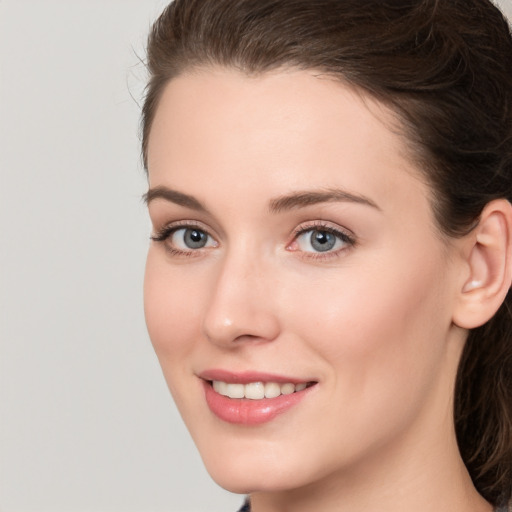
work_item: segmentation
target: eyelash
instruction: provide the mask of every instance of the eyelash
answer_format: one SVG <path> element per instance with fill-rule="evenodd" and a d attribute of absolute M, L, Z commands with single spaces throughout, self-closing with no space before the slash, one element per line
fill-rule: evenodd
<path fill-rule="evenodd" d="M 293 232 L 293 239 L 291 243 L 287 245 L 287 249 L 297 242 L 300 236 L 313 231 L 325 232 L 331 234 L 343 242 L 345 246 L 339 249 L 332 251 L 318 252 L 300 251 L 292 250 L 292 252 L 301 252 L 303 257 L 318 260 L 322 260 L 334 258 L 339 256 L 348 249 L 356 245 L 356 240 L 353 234 L 343 230 L 335 228 L 327 223 L 320 221 L 316 221 L 299 227 Z M 193 222 L 182 221 L 181 223 L 166 226 L 150 237 L 153 242 L 164 243 L 177 231 L 181 229 L 195 229 L 212 238 L 206 229 Z M 199 249 L 181 250 L 166 244 L 166 250 L 173 256 L 195 257 L 200 256 L 202 251 Z"/>

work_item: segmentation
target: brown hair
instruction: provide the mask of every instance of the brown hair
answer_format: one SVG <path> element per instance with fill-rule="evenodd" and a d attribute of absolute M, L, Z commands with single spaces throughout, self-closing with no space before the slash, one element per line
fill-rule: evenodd
<path fill-rule="evenodd" d="M 473 228 L 485 204 L 496 198 L 512 199 L 512 40 L 508 24 L 498 9 L 488 0 L 176 0 L 167 7 L 153 26 L 148 43 L 148 65 L 150 76 L 142 116 L 142 149 L 144 164 L 147 168 L 148 137 L 162 91 L 169 80 L 186 70 L 213 65 L 235 68 L 247 74 L 257 74 L 283 67 L 320 70 L 362 89 L 388 105 L 398 114 L 415 155 L 433 191 L 433 208 L 440 228 L 447 236 L 460 236 Z M 455 422 L 460 451 L 478 491 L 493 504 L 503 503 L 511 497 L 512 469 L 512 297 L 511 292 L 495 316 L 485 325 L 470 332 L 460 364 L 455 393 Z"/>

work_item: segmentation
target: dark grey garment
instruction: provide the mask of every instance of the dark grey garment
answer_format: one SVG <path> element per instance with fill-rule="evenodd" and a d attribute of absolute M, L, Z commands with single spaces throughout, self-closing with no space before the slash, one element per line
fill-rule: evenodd
<path fill-rule="evenodd" d="M 250 501 L 249 503 L 249 498 L 246 498 L 246 499 L 243 505 L 239 510 L 238 512 L 251 512 Z M 506 512 L 508 511 L 503 511 Z M 500 510 L 499 512 L 501 512 Z"/>
<path fill-rule="evenodd" d="M 496 508 L 494 512 L 512 512 L 512 499 L 506 506 L 506 504 L 500 507 Z M 251 512 L 251 509 L 249 499 L 247 498 L 244 504 L 241 509 L 237 512 Z"/>
<path fill-rule="evenodd" d="M 506 506 L 506 504 L 502 506 L 495 509 L 495 512 L 512 512 L 512 499 Z"/>

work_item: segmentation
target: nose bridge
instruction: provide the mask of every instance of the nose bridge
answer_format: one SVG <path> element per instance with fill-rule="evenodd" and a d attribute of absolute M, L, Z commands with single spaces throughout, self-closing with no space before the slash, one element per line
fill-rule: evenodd
<path fill-rule="evenodd" d="M 230 345 L 235 341 L 249 340 L 270 341 L 277 336 L 279 329 L 278 319 L 272 306 L 272 291 L 270 287 L 271 273 L 262 258 L 258 256 L 253 252 L 239 248 L 228 251 L 219 263 L 218 273 L 212 287 L 209 303 L 204 314 L 203 327 L 204 332 L 208 339 L 216 344 Z"/>

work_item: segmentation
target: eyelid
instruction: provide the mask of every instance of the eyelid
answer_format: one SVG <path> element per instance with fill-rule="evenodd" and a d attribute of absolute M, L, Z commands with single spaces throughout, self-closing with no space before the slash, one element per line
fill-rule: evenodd
<path fill-rule="evenodd" d="M 355 234 L 350 230 L 346 228 L 333 223 L 329 221 L 317 220 L 313 221 L 309 221 L 301 224 L 295 228 L 293 234 L 294 238 L 303 233 L 312 230 L 325 231 L 337 234 L 351 240 L 355 244 Z"/>
<path fill-rule="evenodd" d="M 216 240 L 216 238 L 211 234 L 210 229 L 198 221 L 184 220 L 174 221 L 170 223 L 166 224 L 161 228 L 157 229 L 155 233 L 150 236 L 151 240 L 156 241 L 163 241 L 167 239 L 171 234 L 180 229 L 193 229 L 195 228 L 206 233 L 207 235 Z"/>

